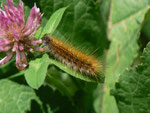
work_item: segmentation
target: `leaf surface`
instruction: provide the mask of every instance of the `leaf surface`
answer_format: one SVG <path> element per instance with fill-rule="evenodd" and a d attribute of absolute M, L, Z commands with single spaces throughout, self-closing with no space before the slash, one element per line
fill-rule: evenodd
<path fill-rule="evenodd" d="M 49 19 L 46 24 L 44 28 L 43 29 L 41 37 L 40 35 L 41 39 L 45 34 L 51 34 L 51 36 L 59 24 L 65 11 L 67 7 L 63 7 L 65 8 L 61 8 L 59 9 L 55 12 L 53 14 Z"/>
<path fill-rule="evenodd" d="M 30 88 L 26 86 L 17 84 L 17 83 L 11 81 L 9 80 L 4 79 L 0 80 L 0 112 L 3 113 L 25 113 L 25 112 L 30 110 L 31 108 L 31 101 L 34 100 L 40 104 L 41 104 L 41 103 L 39 99 L 36 95 L 33 89 Z"/>
<path fill-rule="evenodd" d="M 45 79 L 47 71 L 48 66 L 50 63 L 50 62 L 49 58 L 47 54 L 44 54 L 42 58 L 37 58 L 37 59 L 32 61 L 29 63 L 29 67 L 26 71 L 25 74 L 25 78 L 28 84 L 33 88 L 38 89 L 43 83 Z"/>
<path fill-rule="evenodd" d="M 115 100 L 113 96 L 110 96 L 110 90 L 114 87 L 115 83 L 118 79 L 120 74 L 124 72 L 125 69 L 131 65 L 133 61 L 137 56 L 137 52 L 139 48 L 137 42 L 144 17 L 149 8 L 149 5 L 148 0 L 142 0 L 144 1 L 138 0 L 128 0 L 124 1 L 112 0 L 108 0 L 104 2 L 104 6 L 105 5 L 109 6 L 105 8 L 110 7 L 109 11 L 105 18 L 108 16 L 108 37 L 111 42 L 107 56 L 107 66 L 111 68 L 106 69 L 106 78 L 103 91 L 103 96 L 102 100 L 101 113 L 110 113 L 110 112 L 114 113 L 118 113 L 118 108 L 117 108 Z"/>
<path fill-rule="evenodd" d="M 120 113 L 149 113 L 150 111 L 150 91 L 150 44 L 149 42 L 146 48 L 143 53 L 142 58 L 142 64 L 139 65 L 130 69 L 128 69 L 122 74 L 121 75 L 119 80 L 116 84 L 116 86 L 114 90 L 112 90 L 112 94 L 114 95 L 117 102 L 117 103 Z"/>

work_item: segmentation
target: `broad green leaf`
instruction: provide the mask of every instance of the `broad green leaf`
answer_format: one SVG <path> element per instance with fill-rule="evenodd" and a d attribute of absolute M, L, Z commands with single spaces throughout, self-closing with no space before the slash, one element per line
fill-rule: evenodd
<path fill-rule="evenodd" d="M 59 9 L 55 12 L 53 14 L 50 18 L 46 24 L 44 28 L 41 37 L 40 35 L 41 39 L 45 34 L 53 34 L 53 33 L 59 24 L 65 11 L 67 7 L 66 7 Z"/>
<path fill-rule="evenodd" d="M 37 58 L 37 59 L 32 61 L 29 63 L 29 67 L 26 71 L 25 74 L 25 78 L 28 84 L 33 88 L 38 89 L 43 83 L 45 79 L 48 66 L 50 63 L 50 62 L 49 58 L 47 54 L 44 54 L 42 58 Z"/>
<path fill-rule="evenodd" d="M 112 92 L 113 95 L 115 96 L 120 113 L 150 113 L 150 44 L 149 42 L 146 48 L 143 53 L 142 57 L 142 64 L 139 65 L 130 69 L 128 69 L 122 74 L 121 75 L 119 80 L 116 84 L 116 86 L 114 90 Z"/>
<path fill-rule="evenodd" d="M 139 48 L 137 42 L 144 17 L 149 8 L 148 0 L 127 0 L 123 1 L 117 0 L 106 0 L 108 1 L 103 1 L 108 4 L 109 3 L 106 8 L 110 7 L 108 22 L 108 37 L 111 42 L 107 56 L 107 64 L 110 68 L 107 69 L 106 74 L 106 78 L 103 91 L 103 96 L 102 100 L 103 100 L 101 108 L 101 113 L 118 113 L 118 108 L 117 108 L 115 100 L 113 96 L 110 96 L 110 90 L 114 87 L 115 83 L 118 79 L 120 74 L 125 70 L 125 68 L 129 67 L 133 61 L 137 56 L 137 52 Z"/>
<path fill-rule="evenodd" d="M 41 104 L 40 100 L 39 99 L 36 95 L 33 89 L 30 88 L 26 86 L 17 84 L 17 83 L 11 81 L 9 80 L 4 79 L 0 80 L 0 113 L 25 113 L 25 112 L 30 110 L 31 108 L 31 102 L 32 100 L 36 100 L 37 103 Z"/>

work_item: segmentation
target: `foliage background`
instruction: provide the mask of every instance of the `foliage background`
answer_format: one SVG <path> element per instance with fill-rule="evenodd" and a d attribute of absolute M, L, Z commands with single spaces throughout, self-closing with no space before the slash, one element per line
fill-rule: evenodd
<path fill-rule="evenodd" d="M 76 47 L 80 47 L 84 52 L 88 48 L 90 53 L 99 47 L 95 54 L 99 58 L 103 58 L 105 70 L 105 83 L 94 83 L 81 80 L 71 76 L 64 72 L 66 70 L 60 70 L 58 66 L 50 65 L 48 69 L 49 74 L 46 78 L 42 86 L 37 90 L 30 87 L 27 83 L 25 77 L 19 75 L 24 75 L 24 72 L 18 72 L 15 66 L 14 59 L 13 59 L 8 63 L 0 67 L 0 113 L 25 113 L 23 112 L 31 113 L 120 113 L 145 113 L 150 113 L 150 108 L 149 106 L 150 100 L 149 96 L 150 92 L 150 82 L 144 80 L 145 74 L 148 81 L 149 79 L 148 67 L 150 63 L 145 64 L 145 59 L 149 59 L 148 48 L 142 56 L 147 57 L 142 61 L 140 57 L 143 51 L 150 39 L 150 34 L 149 30 L 150 26 L 150 13 L 149 8 L 150 0 L 127 0 L 123 1 L 115 0 L 37 0 L 24 0 L 26 18 L 35 2 L 37 5 L 44 14 L 42 21 L 42 27 L 44 27 L 50 17 L 56 10 L 67 6 L 67 8 L 60 23 L 55 31 L 53 35 L 63 40 L 69 40 L 69 42 Z M 134 67 L 140 64 L 146 66 L 146 68 L 138 69 Z M 31 61 L 35 59 L 35 56 L 27 56 Z M 135 79 L 136 75 L 140 75 L 140 79 Z M 136 93 L 132 94 L 133 89 L 136 89 Z M 139 81 L 142 81 L 143 86 L 141 88 L 141 85 Z M 1 52 L 0 57 L 5 56 Z M 141 105 L 141 109 L 136 109 Z M 18 0 L 13 0 L 17 3 L 18 3 Z M 132 68 L 135 73 L 131 72 Z M 0 2 L 5 1 L 6 0 L 1 0 Z M 142 70 L 147 70 L 147 74 L 146 72 Z"/>

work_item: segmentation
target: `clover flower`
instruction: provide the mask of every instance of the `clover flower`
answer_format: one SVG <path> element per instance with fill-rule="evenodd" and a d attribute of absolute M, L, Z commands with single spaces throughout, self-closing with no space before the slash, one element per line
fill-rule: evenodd
<path fill-rule="evenodd" d="M 42 16 L 44 15 L 42 13 L 41 15 L 39 8 L 38 9 L 35 3 L 34 7 L 31 10 L 30 14 L 27 20 L 26 24 L 25 25 L 24 14 L 24 6 L 22 0 L 20 0 L 20 3 L 19 3 L 16 8 L 13 3 L 13 0 L 6 0 L 6 4 L 7 5 L 3 4 L 4 8 L 4 10 L 0 9 L 0 52 L 6 52 L 6 57 L 0 60 L 0 65 L 2 65 L 6 63 L 11 59 L 13 55 L 16 55 L 16 67 L 20 70 L 22 70 L 26 68 L 28 64 L 26 57 L 26 52 L 40 51 L 44 51 L 43 47 L 42 49 L 36 46 L 42 43 L 42 40 L 36 40 L 34 36 L 35 33 L 38 28 L 39 28 Z"/>

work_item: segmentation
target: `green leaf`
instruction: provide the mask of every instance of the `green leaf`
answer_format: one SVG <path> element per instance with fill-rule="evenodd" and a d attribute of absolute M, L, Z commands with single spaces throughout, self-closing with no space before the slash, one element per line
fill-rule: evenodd
<path fill-rule="evenodd" d="M 139 48 L 137 42 L 144 17 L 149 8 L 149 5 L 147 0 L 142 0 L 144 1 L 138 0 L 127 0 L 123 1 L 113 0 L 106 0 L 108 1 L 103 1 L 104 6 L 108 6 L 106 10 L 109 8 L 108 15 L 104 14 L 106 15 L 105 19 L 108 18 L 108 37 L 111 42 L 110 44 L 109 51 L 107 55 L 107 65 L 111 68 L 108 68 L 105 75 L 106 75 L 106 80 L 104 86 L 103 99 L 102 97 L 103 102 L 101 108 L 101 113 L 110 113 L 110 112 L 114 113 L 118 113 L 118 108 L 117 108 L 115 100 L 113 96 L 110 96 L 110 90 L 114 87 L 115 83 L 118 79 L 120 74 L 124 72 L 125 68 L 129 67 L 137 56 L 137 52 Z"/>
<path fill-rule="evenodd" d="M 113 90 L 112 93 L 115 96 L 120 113 L 150 113 L 150 44 L 149 42 L 146 48 L 143 53 L 142 58 L 142 64 L 139 65 L 130 69 L 128 69 L 122 74 L 121 75 L 118 83 L 116 83 L 116 89 Z"/>
<path fill-rule="evenodd" d="M 26 70 L 25 74 L 25 78 L 28 84 L 33 88 L 38 89 L 43 83 L 45 79 L 48 66 L 50 63 L 49 58 L 47 54 L 44 54 L 42 58 L 37 58 L 36 60 L 32 61 L 29 63 L 29 68 Z"/>
<path fill-rule="evenodd" d="M 13 82 L 9 80 L 3 79 L 4 80 L 0 80 L 0 113 L 25 113 L 25 112 L 30 110 L 31 108 L 31 101 L 34 100 L 40 104 L 41 104 L 40 100 L 39 99 L 36 95 L 33 89 L 30 88 L 26 86 L 17 84 L 18 83 Z"/>
<path fill-rule="evenodd" d="M 55 12 L 53 14 L 50 18 L 46 24 L 44 28 L 41 37 L 40 35 L 41 39 L 45 34 L 53 34 L 53 33 L 59 24 L 65 11 L 67 7 L 63 7 L 65 8 L 61 8 L 59 9 Z"/>

